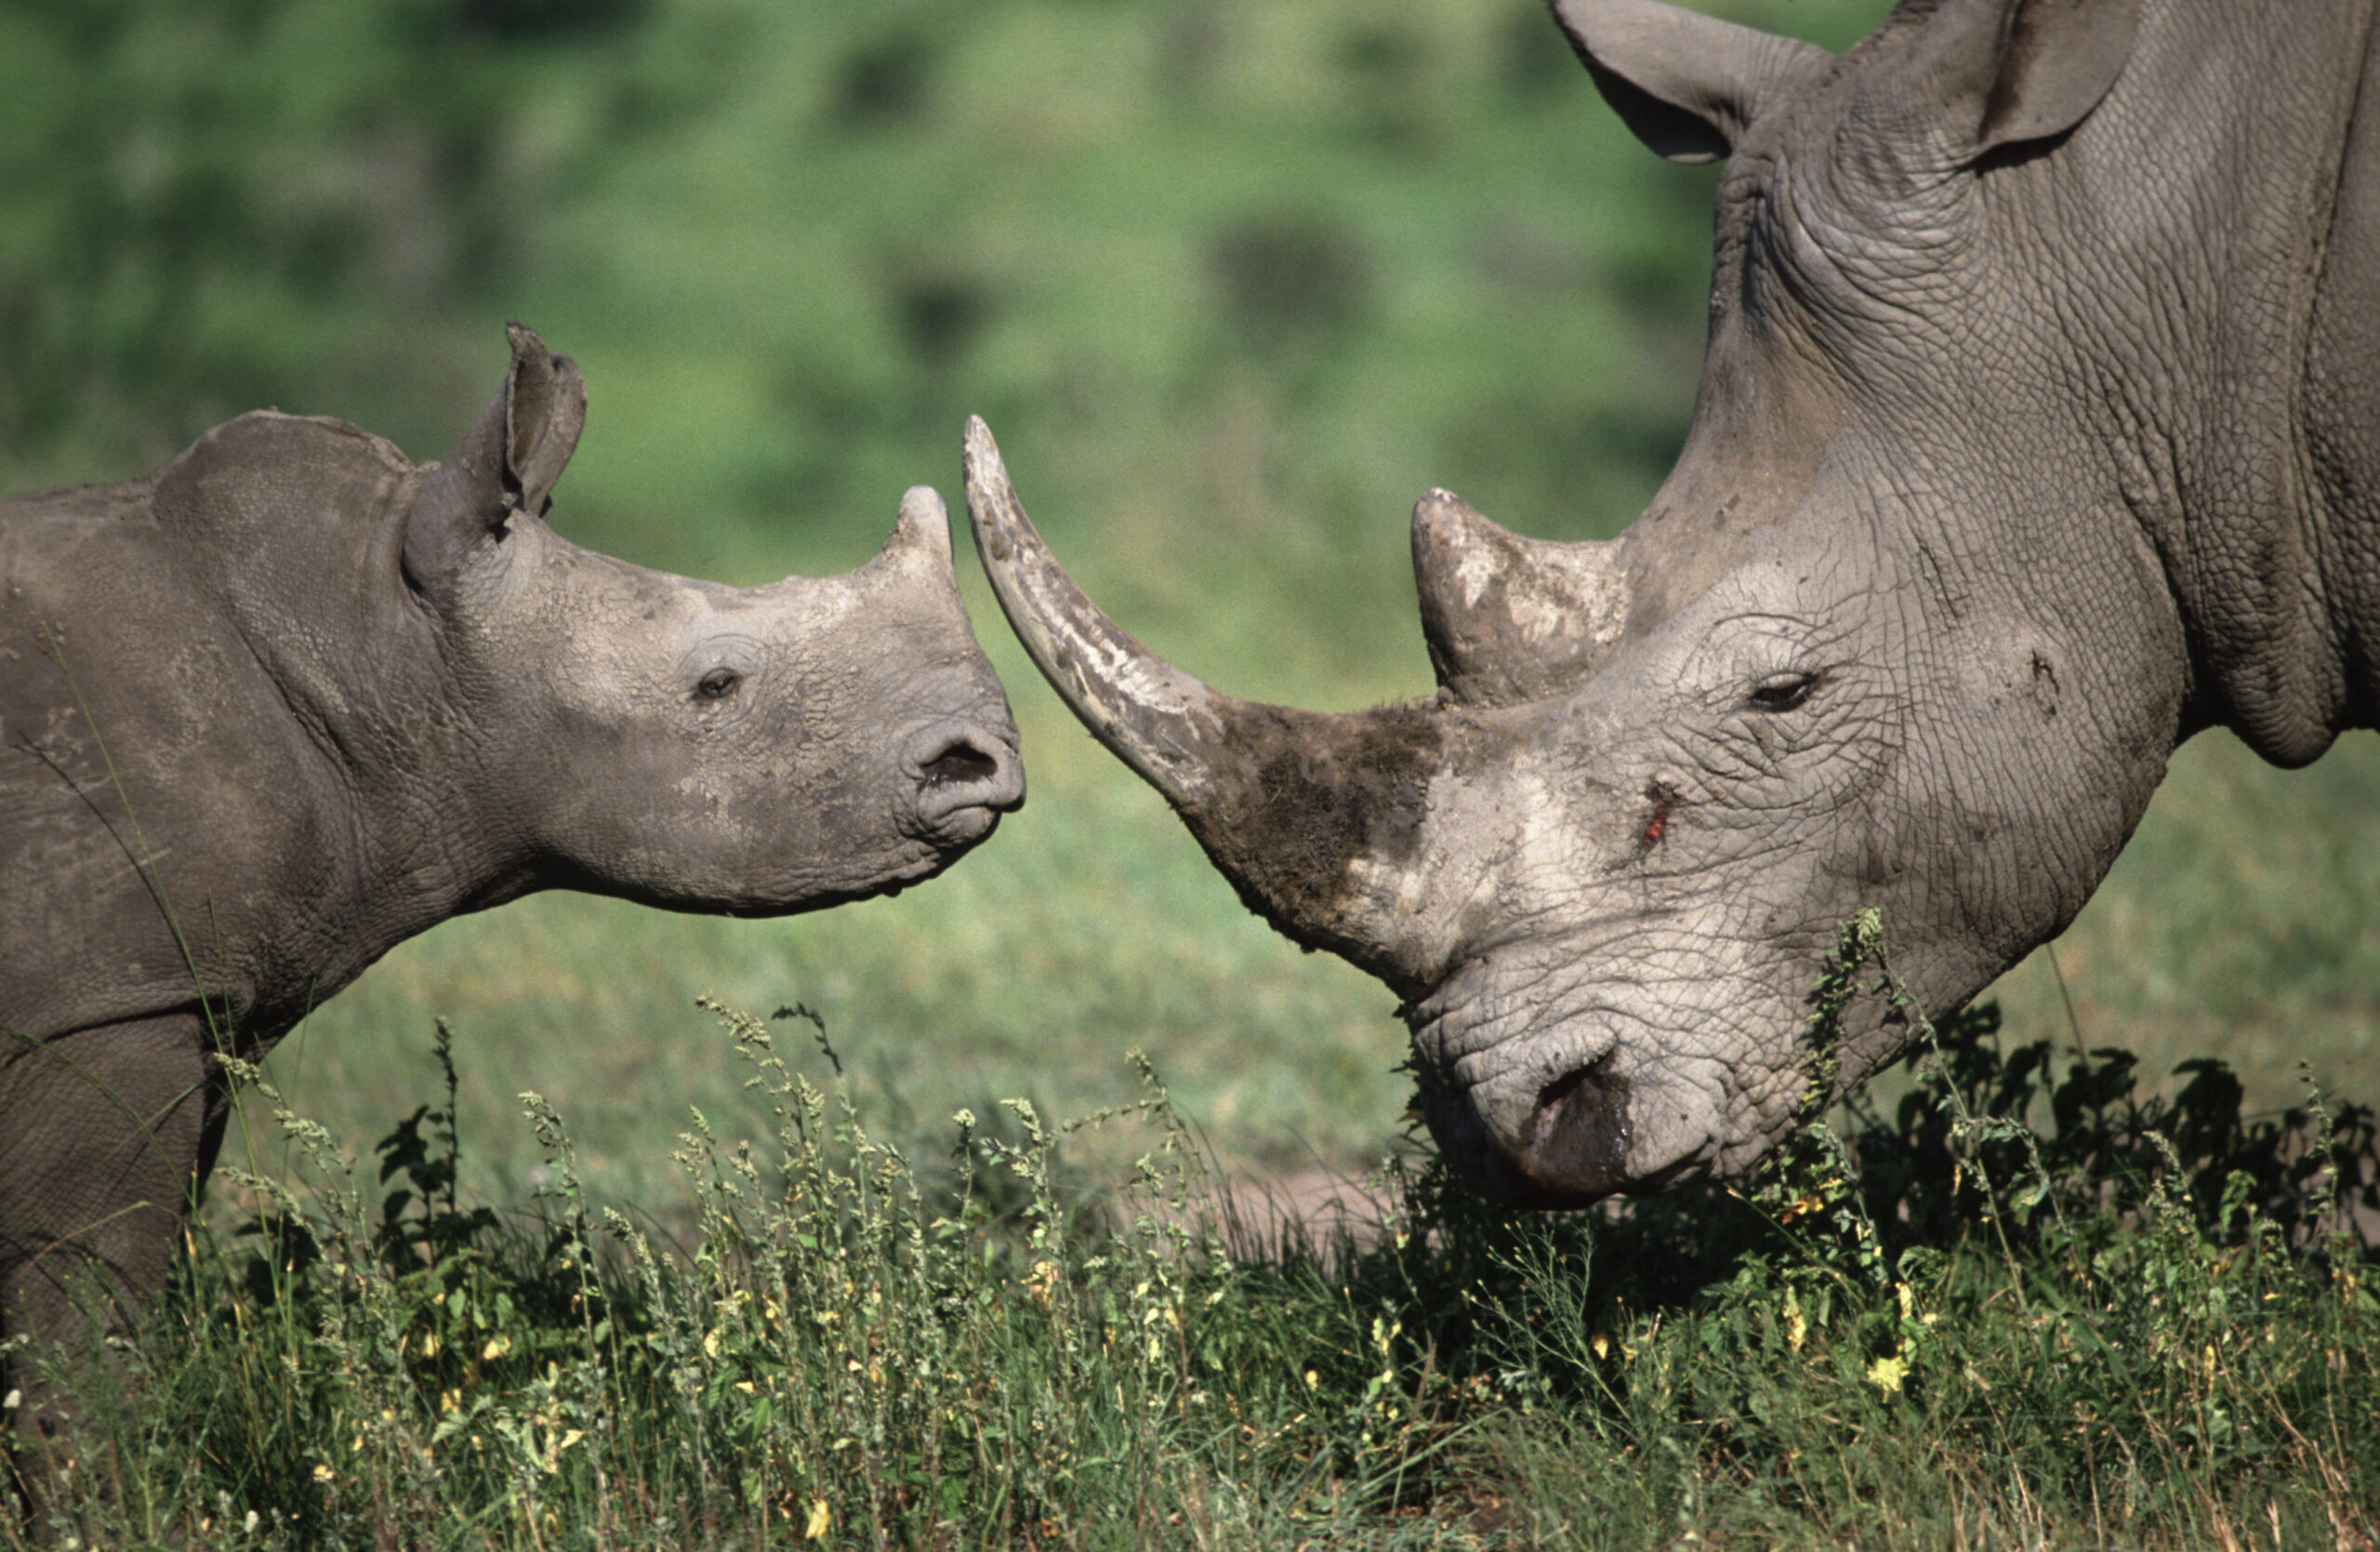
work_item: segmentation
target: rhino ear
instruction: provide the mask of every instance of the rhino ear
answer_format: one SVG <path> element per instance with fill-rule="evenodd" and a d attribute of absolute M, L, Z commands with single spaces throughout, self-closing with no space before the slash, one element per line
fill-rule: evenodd
<path fill-rule="evenodd" d="M 585 421 L 586 399 L 582 378 L 571 358 L 549 352 L 534 332 L 516 323 L 507 325 L 514 360 L 505 393 L 507 478 L 522 510 L 542 517 L 549 510 L 551 493 L 578 441 Z"/>
<path fill-rule="evenodd" d="M 1947 0 L 1897 52 L 1878 62 L 1853 112 L 1893 129 L 1927 123 L 1954 164 L 1964 166 L 1994 149 L 2049 139 L 2072 130 L 2098 106 L 2130 57 L 2138 26 L 2138 0 Z"/>
<path fill-rule="evenodd" d="M 1724 158 L 1760 112 L 1832 59 L 1821 48 L 1648 0 L 1553 0 L 1554 13 L 1606 101 L 1646 146 L 1673 161 L 1696 165 Z"/>
<path fill-rule="evenodd" d="M 534 332 L 514 323 L 507 327 L 513 358 L 504 388 L 482 413 L 450 457 L 430 473 L 408 517 L 403 550 L 404 572 L 416 587 L 430 591 L 456 573 L 474 546 L 518 511 L 542 516 L 550 507 L 551 492 L 577 442 L 585 418 L 584 384 L 573 361 L 549 352 Z"/>

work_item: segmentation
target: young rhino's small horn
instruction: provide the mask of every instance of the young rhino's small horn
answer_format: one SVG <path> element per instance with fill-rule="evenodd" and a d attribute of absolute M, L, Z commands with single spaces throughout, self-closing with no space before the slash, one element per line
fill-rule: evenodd
<path fill-rule="evenodd" d="M 909 488 L 903 496 L 892 530 L 879 551 L 862 567 L 863 576 L 895 570 L 912 570 L 955 582 L 948 515 L 945 501 L 933 488 L 920 485 Z"/>
<path fill-rule="evenodd" d="M 1513 705 L 1559 693 L 1586 677 L 1622 632 L 1630 596 L 1611 542 L 1564 543 L 1528 538 L 1503 529 L 1447 491 L 1432 490 L 1418 502 L 1413 514 L 1412 549 L 1422 626 L 1437 680 L 1449 700 L 1476 708 Z"/>

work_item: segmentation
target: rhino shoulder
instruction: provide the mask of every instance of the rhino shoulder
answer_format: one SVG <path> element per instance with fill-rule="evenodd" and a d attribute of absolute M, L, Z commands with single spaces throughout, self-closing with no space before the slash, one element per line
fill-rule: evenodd
<path fill-rule="evenodd" d="M 152 476 L 161 490 L 223 479 L 291 487 L 370 484 L 408 475 L 415 467 L 400 449 L 384 438 L 335 418 L 288 415 L 271 408 L 247 412 L 204 432 L 189 448 Z"/>
<path fill-rule="evenodd" d="M 243 415 L 205 431 L 191 447 L 153 475 L 153 516 L 160 526 L 206 549 L 288 550 L 308 549 L 313 539 L 379 525 L 396 495 L 415 473 L 415 466 L 389 441 L 339 419 L 260 410 Z"/>

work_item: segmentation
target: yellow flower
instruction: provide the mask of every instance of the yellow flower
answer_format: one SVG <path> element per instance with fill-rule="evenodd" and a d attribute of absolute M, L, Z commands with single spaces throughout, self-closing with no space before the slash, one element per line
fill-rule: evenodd
<path fill-rule="evenodd" d="M 805 1541 L 817 1541 L 825 1536 L 831 1524 L 831 1510 L 827 1501 L 822 1498 L 813 1500 L 810 1506 L 804 1537 Z"/>
<path fill-rule="evenodd" d="M 327 1484 L 333 1480 L 335 1474 L 329 1465 L 318 1463 L 313 1468 L 312 1475 L 317 1482 Z"/>
<path fill-rule="evenodd" d="M 1051 1304 L 1053 1288 L 1060 1276 L 1060 1267 L 1049 1260 L 1039 1260 L 1034 1264 L 1025 1281 L 1025 1287 L 1031 1297 L 1046 1307 Z M 1135 1293 L 1136 1297 L 1146 1289 L 1146 1284 L 1143 1283 Z"/>
<path fill-rule="evenodd" d="M 1895 1355 L 1875 1360 L 1865 1373 L 1868 1380 L 1878 1385 L 1881 1390 L 1887 1395 L 1898 1394 L 1908 1372 L 1908 1365 L 1900 1356 Z"/>

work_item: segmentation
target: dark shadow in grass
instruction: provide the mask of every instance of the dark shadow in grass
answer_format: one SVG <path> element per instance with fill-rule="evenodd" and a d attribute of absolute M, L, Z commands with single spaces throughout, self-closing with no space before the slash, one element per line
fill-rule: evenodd
<path fill-rule="evenodd" d="M 2056 1267 L 2086 1268 L 2063 1293 L 2079 1306 L 2092 1303 L 2089 1268 L 2132 1266 L 2139 1257 L 2123 1247 L 2188 1221 L 2212 1265 L 2243 1250 L 2282 1258 L 2315 1278 L 2380 1259 L 2380 1131 L 2369 1105 L 2310 1100 L 2276 1115 L 2244 1115 L 2241 1084 L 2219 1061 L 2184 1062 L 2175 1093 L 2143 1093 L 2132 1053 L 2003 1042 L 1997 1004 L 1964 1009 L 1902 1065 L 1920 1081 L 1887 1114 L 1858 1093 L 1836 1111 L 1836 1124 L 1807 1127 L 1742 1182 L 1703 1182 L 1572 1214 L 1505 1210 L 1484 1202 L 1423 1147 L 1408 1147 L 1372 1182 L 1325 1194 L 1329 1211 L 1302 1218 L 1278 1192 L 1223 1191 L 1214 1211 L 1223 1240 L 1287 1278 L 1329 1281 L 1352 1304 L 1402 1310 L 1411 1340 L 1448 1373 L 1490 1370 L 1503 1358 L 1512 1329 L 1552 1293 L 1579 1334 L 1620 1331 L 1640 1318 L 1709 1313 L 1741 1293 L 1746 1275 L 1790 1265 L 1861 1283 L 1884 1295 L 1915 1267 L 1996 1256 L 2014 1280 L 2056 1280 Z M 1581 1345 L 1570 1381 L 1593 1389 L 1595 1366 Z"/>

